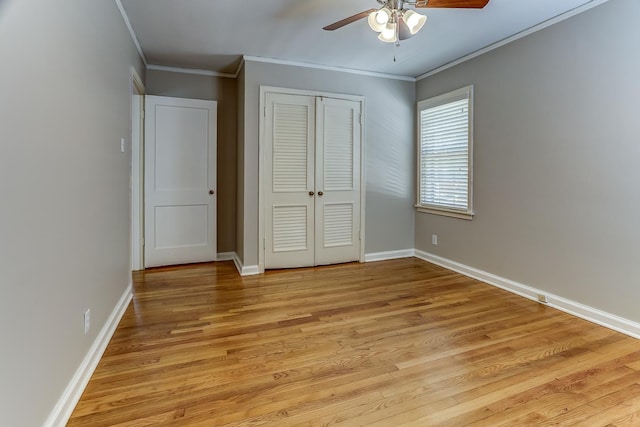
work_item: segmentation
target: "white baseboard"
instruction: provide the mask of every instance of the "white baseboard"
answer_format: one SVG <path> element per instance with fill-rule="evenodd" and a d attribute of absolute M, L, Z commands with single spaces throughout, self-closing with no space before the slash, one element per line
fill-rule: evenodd
<path fill-rule="evenodd" d="M 237 253 L 233 253 L 233 260 L 235 264 L 237 270 L 240 275 L 243 276 L 256 275 L 261 274 L 259 266 L 255 265 L 253 266 L 244 266 Z"/>
<path fill-rule="evenodd" d="M 69 419 L 83 392 L 98 364 L 106 348 L 129 304 L 133 297 L 132 288 L 132 283 L 130 283 L 118 302 L 80 365 L 44 424 L 45 427 L 52 427 L 65 426 Z"/>
<path fill-rule="evenodd" d="M 225 252 L 223 253 L 218 253 L 216 257 L 216 261 L 227 261 L 234 260 L 234 257 L 237 255 L 233 252 Z"/>
<path fill-rule="evenodd" d="M 243 266 L 242 270 L 240 274 L 244 276 L 256 275 L 261 274 L 259 266 L 255 265 L 251 266 Z"/>
<path fill-rule="evenodd" d="M 547 299 L 547 305 L 572 315 L 630 336 L 640 340 L 640 323 L 635 322 L 601 310 L 531 287 L 463 264 L 416 249 L 414 253 L 416 257 L 494 286 L 538 302 L 538 295 L 545 295 Z"/>
<path fill-rule="evenodd" d="M 415 253 L 415 249 L 404 249 L 406 250 L 401 250 L 381 252 L 375 253 L 365 254 L 365 262 L 373 262 L 387 260 L 403 258 L 413 257 Z"/>

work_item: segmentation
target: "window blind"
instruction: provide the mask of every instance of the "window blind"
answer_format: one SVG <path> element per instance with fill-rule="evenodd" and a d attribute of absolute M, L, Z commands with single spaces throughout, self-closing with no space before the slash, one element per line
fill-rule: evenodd
<path fill-rule="evenodd" d="M 469 200 L 469 148 L 470 144 L 469 133 L 469 99 L 468 95 L 463 98 L 422 109 L 419 114 L 420 122 L 419 126 L 420 134 L 420 205 L 465 211 L 470 211 Z"/>

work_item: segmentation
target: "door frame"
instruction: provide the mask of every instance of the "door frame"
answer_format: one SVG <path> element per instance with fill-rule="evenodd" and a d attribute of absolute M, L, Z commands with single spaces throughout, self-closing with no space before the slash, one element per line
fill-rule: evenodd
<path fill-rule="evenodd" d="M 258 143 L 259 153 L 258 211 L 258 265 L 260 274 L 265 272 L 265 192 L 264 185 L 265 155 L 264 151 L 265 139 L 266 98 L 268 93 L 277 94 L 311 96 L 346 100 L 359 102 L 361 107 L 360 134 L 360 251 L 359 262 L 365 262 L 365 210 L 366 180 L 365 169 L 366 159 L 365 155 L 366 127 L 366 100 L 365 96 L 296 89 L 268 86 L 260 86 L 259 111 L 259 139 Z"/>
<path fill-rule="evenodd" d="M 144 183 L 143 179 L 144 173 L 144 106 L 145 86 L 133 65 L 130 69 L 131 117 L 130 169 L 130 271 L 144 270 Z"/>

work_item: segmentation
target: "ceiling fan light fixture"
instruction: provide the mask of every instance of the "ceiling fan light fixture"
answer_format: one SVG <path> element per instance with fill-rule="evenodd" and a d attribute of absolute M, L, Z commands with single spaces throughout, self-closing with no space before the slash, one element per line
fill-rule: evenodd
<path fill-rule="evenodd" d="M 410 31 L 403 18 L 399 18 L 398 21 L 398 37 L 399 41 L 407 40 L 408 39 L 412 37 L 413 37 L 413 35 Z"/>
<path fill-rule="evenodd" d="M 410 33 L 414 35 L 421 30 L 425 23 L 426 23 L 427 17 L 412 10 L 404 11 L 403 18 L 405 23 L 409 29 Z"/>
<path fill-rule="evenodd" d="M 381 33 L 379 34 L 378 39 L 384 42 L 391 43 L 393 43 L 397 41 L 396 35 L 397 25 L 395 22 L 389 22 Z"/>
<path fill-rule="evenodd" d="M 392 14 L 391 10 L 386 7 L 380 9 L 373 12 L 369 15 L 368 22 L 371 29 L 377 32 L 381 32 L 384 31 L 391 18 Z"/>

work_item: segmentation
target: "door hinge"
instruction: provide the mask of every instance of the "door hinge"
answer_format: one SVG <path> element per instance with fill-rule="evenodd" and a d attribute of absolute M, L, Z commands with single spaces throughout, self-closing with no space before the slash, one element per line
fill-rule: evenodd
<path fill-rule="evenodd" d="M 144 248 L 145 244 L 145 241 L 144 236 L 141 240 L 141 244 Z"/>
<path fill-rule="evenodd" d="M 263 117 L 267 117 L 267 106 L 265 106 L 263 110 Z"/>
<path fill-rule="evenodd" d="M 263 239 L 263 249 L 266 249 L 266 239 Z"/>

